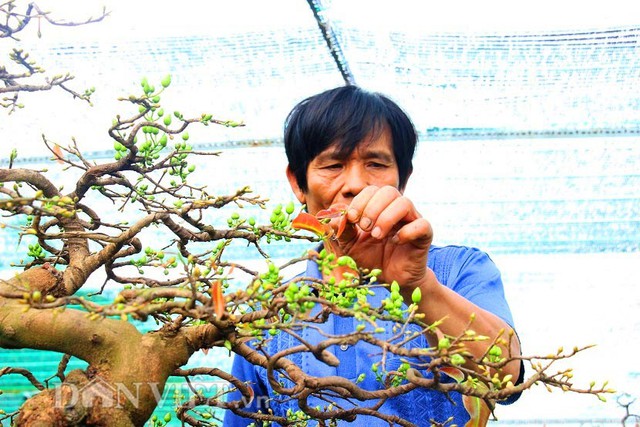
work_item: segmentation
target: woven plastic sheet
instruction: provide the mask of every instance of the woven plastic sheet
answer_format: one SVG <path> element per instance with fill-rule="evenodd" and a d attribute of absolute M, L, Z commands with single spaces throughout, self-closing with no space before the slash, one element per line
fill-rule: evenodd
<path fill-rule="evenodd" d="M 332 50 L 338 49 L 356 84 L 388 94 L 409 111 L 421 135 L 453 137 L 509 135 L 635 133 L 639 124 L 640 26 L 605 24 L 599 27 L 522 29 L 476 28 L 471 30 L 434 28 L 423 3 L 405 1 L 392 4 L 354 2 L 358 7 L 344 7 L 349 1 L 315 2 L 317 15 L 305 0 L 282 0 L 276 3 L 237 1 L 230 7 L 197 4 L 169 12 L 151 8 L 142 22 L 157 23 L 141 25 L 135 18 L 141 10 L 124 8 L 120 2 L 113 2 L 109 19 L 97 25 L 61 30 L 47 28 L 42 39 L 26 39 L 19 43 L 52 72 L 72 71 L 79 87 L 97 87 L 94 109 L 72 107 L 80 125 L 73 135 L 93 135 L 97 126 L 104 128 L 123 107 L 114 100 L 133 91 L 141 77 L 158 78 L 170 72 L 175 80 L 169 94 L 180 100 L 183 108 L 199 113 L 206 110 L 225 118 L 246 121 L 247 128 L 209 133 L 200 142 L 280 139 L 283 119 L 294 104 L 310 94 L 345 83 L 338 64 L 316 20 L 319 16 L 331 35 Z M 62 125 L 58 117 L 48 123 L 52 103 L 39 100 L 26 105 L 40 116 L 35 129 L 33 115 L 21 114 L 12 119 L 14 130 L 21 120 L 37 142 L 42 131 L 50 134 Z M 67 99 L 58 102 L 66 110 Z M 393 10 L 402 6 L 403 14 Z"/>

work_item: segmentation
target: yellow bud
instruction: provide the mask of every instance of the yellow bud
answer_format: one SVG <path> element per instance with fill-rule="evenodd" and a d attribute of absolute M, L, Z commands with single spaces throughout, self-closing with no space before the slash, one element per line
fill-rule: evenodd
<path fill-rule="evenodd" d="M 73 199 L 72 199 L 68 196 L 64 196 L 59 200 L 58 205 L 65 204 L 73 204 Z"/>
<path fill-rule="evenodd" d="M 37 290 L 32 293 L 31 297 L 34 302 L 38 302 L 41 300 L 42 296 L 41 292 L 38 290 Z"/>

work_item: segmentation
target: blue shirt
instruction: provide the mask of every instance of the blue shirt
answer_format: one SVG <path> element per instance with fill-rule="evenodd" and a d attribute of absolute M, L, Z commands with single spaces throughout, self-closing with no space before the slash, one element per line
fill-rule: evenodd
<path fill-rule="evenodd" d="M 427 265 L 432 269 L 440 283 L 448 287 L 478 306 L 496 315 L 513 328 L 512 316 L 504 295 L 502 280 L 499 271 L 487 254 L 477 249 L 459 246 L 431 247 Z M 421 426 L 431 425 L 432 421 L 442 423 L 450 417 L 454 417 L 453 424 L 464 425 L 470 418 L 461 403 L 461 395 L 452 392 L 449 397 L 440 392 L 419 388 L 406 394 L 387 400 L 379 410 L 384 413 L 398 416 Z M 331 367 L 319 361 L 310 353 L 296 353 L 288 358 L 295 363 L 307 374 L 322 377 L 337 375 L 355 381 L 363 372 L 367 376 L 358 384 L 362 389 L 375 390 L 382 387 L 371 370 L 372 364 L 381 360 L 380 349 L 365 342 L 359 342 L 353 346 L 330 347 L 333 354 L 341 361 L 337 367 Z M 237 355 L 234 360 L 232 370 L 234 376 L 253 385 L 256 399 L 245 410 L 252 412 L 265 409 L 264 402 L 269 398 L 269 409 L 278 416 L 286 416 L 287 410 L 298 411 L 297 401 L 284 399 L 274 393 L 268 382 L 265 369 L 250 364 Z M 333 335 L 348 334 L 354 331 L 358 320 L 331 315 L 327 322 L 317 326 L 326 333 Z M 280 333 L 269 343 L 268 350 L 269 354 L 298 345 L 298 341 L 288 334 Z M 338 421 L 339 426 L 389 427 L 389 423 L 375 417 L 359 415 L 354 422 Z M 246 426 L 254 422 L 226 411 L 223 426 Z M 315 328 L 305 328 L 299 332 L 306 341 L 314 343 L 322 341 L 323 337 Z M 399 368 L 402 362 L 399 356 L 387 353 L 385 371 L 391 371 Z M 381 339 L 391 339 L 394 335 L 392 322 L 378 321 L 378 326 L 385 327 L 385 332 L 375 335 Z M 376 294 L 368 299 L 375 308 L 389 294 L 386 289 L 376 289 Z M 429 346 L 423 333 L 409 342 L 405 346 L 424 348 Z M 315 262 L 309 260 L 305 276 L 318 278 L 322 277 Z M 350 403 L 343 400 L 338 401 L 345 408 L 365 405 L 371 406 L 375 401 Z M 310 399 L 310 406 L 328 406 L 326 401 Z M 242 398 L 237 391 L 228 395 L 228 401 Z M 422 372 L 428 377 L 430 373 Z"/>

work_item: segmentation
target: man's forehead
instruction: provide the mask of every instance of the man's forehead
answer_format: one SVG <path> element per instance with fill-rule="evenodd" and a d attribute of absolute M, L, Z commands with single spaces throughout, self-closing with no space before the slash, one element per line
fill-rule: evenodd
<path fill-rule="evenodd" d="M 364 158 L 393 157 L 393 146 L 390 139 L 381 138 L 376 140 L 366 140 L 361 142 L 351 151 L 343 148 L 337 143 L 333 143 L 318 155 L 315 159 L 345 159 L 357 153 L 360 156 Z"/>

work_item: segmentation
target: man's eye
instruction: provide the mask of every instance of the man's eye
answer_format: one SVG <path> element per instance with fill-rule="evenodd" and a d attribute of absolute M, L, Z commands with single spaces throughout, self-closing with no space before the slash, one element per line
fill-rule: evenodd
<path fill-rule="evenodd" d="M 330 164 L 325 166 L 324 169 L 333 170 L 337 170 L 342 168 L 342 165 L 338 163 L 334 164 Z"/>
<path fill-rule="evenodd" d="M 384 168 L 388 167 L 387 165 L 382 163 L 372 162 L 369 166 L 373 168 Z"/>

